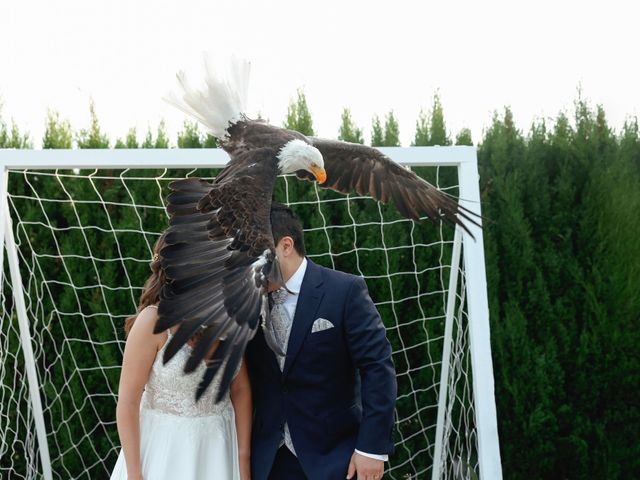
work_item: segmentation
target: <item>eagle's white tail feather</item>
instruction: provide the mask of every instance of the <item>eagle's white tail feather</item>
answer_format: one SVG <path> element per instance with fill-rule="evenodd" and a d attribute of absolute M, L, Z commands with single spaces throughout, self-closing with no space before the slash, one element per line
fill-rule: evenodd
<path fill-rule="evenodd" d="M 218 139 L 225 139 L 229 125 L 241 119 L 245 111 L 250 70 L 249 62 L 234 58 L 230 58 L 229 71 L 226 76 L 222 75 L 213 66 L 211 60 L 205 57 L 205 88 L 199 89 L 191 84 L 184 72 L 179 71 L 176 76 L 182 92 L 178 95 L 172 92 L 164 99 L 182 111 L 198 120 Z"/>

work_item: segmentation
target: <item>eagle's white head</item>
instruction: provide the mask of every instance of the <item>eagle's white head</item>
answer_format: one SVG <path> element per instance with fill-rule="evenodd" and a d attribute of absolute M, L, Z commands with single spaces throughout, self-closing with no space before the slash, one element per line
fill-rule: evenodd
<path fill-rule="evenodd" d="M 299 139 L 295 139 L 286 143 L 282 148 L 277 156 L 278 160 L 278 166 L 281 174 L 286 174 L 293 173 L 299 170 L 305 170 L 313 174 L 316 179 L 320 184 L 326 182 L 326 173 L 324 169 L 324 161 L 322 155 L 318 149 Z"/>

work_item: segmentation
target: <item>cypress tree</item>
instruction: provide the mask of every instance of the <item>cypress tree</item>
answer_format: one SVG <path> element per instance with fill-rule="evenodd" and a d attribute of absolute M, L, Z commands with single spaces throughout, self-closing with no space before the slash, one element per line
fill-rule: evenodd
<path fill-rule="evenodd" d="M 0 100 L 0 148 L 13 148 L 17 149 L 28 148 L 33 148 L 28 133 L 21 133 L 18 127 L 14 121 L 12 121 L 12 125 L 10 130 L 8 130 L 7 126 L 2 116 L 2 111 L 3 105 Z"/>
<path fill-rule="evenodd" d="M 394 114 L 391 110 L 387 115 L 385 119 L 383 142 L 384 146 L 400 146 L 399 131 L 399 126 Z"/>
<path fill-rule="evenodd" d="M 306 97 L 302 90 L 297 90 L 297 97 L 295 101 L 291 101 L 288 107 L 288 112 L 284 127 L 288 129 L 297 131 L 305 135 L 313 136 L 314 134 L 312 118 L 307 105 Z"/>
<path fill-rule="evenodd" d="M 95 104 L 92 99 L 89 106 L 90 114 L 90 125 L 88 129 L 82 129 L 77 136 L 77 142 L 78 148 L 109 148 L 109 140 L 107 135 L 100 130 L 99 124 L 95 109 Z"/>
<path fill-rule="evenodd" d="M 142 145 L 142 148 L 153 149 L 164 149 L 169 148 L 169 141 L 166 130 L 166 126 L 164 120 L 161 120 L 158 125 L 156 135 L 154 139 L 151 129 L 148 129 L 145 139 Z"/>
<path fill-rule="evenodd" d="M 416 121 L 416 129 L 412 146 L 424 146 L 429 145 L 429 124 L 428 115 L 421 109 L 419 113 L 418 118 Z"/>
<path fill-rule="evenodd" d="M 58 113 L 59 112 L 49 111 L 47 117 L 46 127 L 43 139 L 42 146 L 43 149 L 53 149 L 55 148 L 68 149 L 72 148 L 73 138 L 70 124 L 68 120 L 61 120 Z"/>
<path fill-rule="evenodd" d="M 455 141 L 455 145 L 473 146 L 472 134 L 469 128 L 463 128 L 457 133 Z"/>
<path fill-rule="evenodd" d="M 179 148 L 202 148 L 203 144 L 201 135 L 199 131 L 198 124 L 195 122 L 184 121 L 183 128 L 178 134 L 177 144 Z"/>
<path fill-rule="evenodd" d="M 627 127 L 618 143 L 600 106 L 595 112 L 579 97 L 575 110 L 575 130 L 563 114 L 558 115 L 553 132 L 548 132 L 544 122 L 534 123 L 524 143 L 516 137 L 509 111 L 488 130 L 479 151 L 485 222 L 484 234 L 489 289 L 498 418 L 501 437 L 511 440 L 502 444 L 503 470 L 512 478 L 636 478 L 638 471 L 637 443 L 630 440 L 638 415 L 627 392 L 638 390 L 638 366 L 627 353 L 638 340 L 637 329 L 630 326 L 639 296 L 624 291 L 623 285 L 637 285 L 631 278 L 638 278 L 638 256 L 637 223 L 638 179 L 622 166 L 622 146 L 632 153 L 638 135 L 632 127 Z"/>
<path fill-rule="evenodd" d="M 363 144 L 364 140 L 362 130 L 355 125 L 351 117 L 350 109 L 344 108 L 341 117 L 341 123 L 338 136 L 338 139 L 347 142 Z"/>
<path fill-rule="evenodd" d="M 619 149 L 614 168 L 609 168 L 607 184 L 602 185 L 602 204 L 599 209 L 598 232 L 602 246 L 594 260 L 594 269 L 602 273 L 598 275 L 597 296 L 603 299 L 603 321 L 594 332 L 594 340 L 602 344 L 602 355 L 594 363 L 600 366 L 603 398 L 598 404 L 603 407 L 602 418 L 604 440 L 602 446 L 605 475 L 611 478 L 638 478 L 640 474 L 640 449 L 636 440 L 640 415 L 640 411 L 635 400 L 640 388 L 640 360 L 637 354 L 640 336 L 637 326 L 637 314 L 640 310 L 640 297 L 637 293 L 640 274 L 640 217 L 638 213 L 640 206 L 640 141 L 637 117 L 626 121 L 619 139 Z"/>
<path fill-rule="evenodd" d="M 208 133 L 207 132 L 204 143 L 204 148 L 217 148 L 218 146 L 217 139 L 212 135 Z"/>
<path fill-rule="evenodd" d="M 479 162 L 485 221 L 484 232 L 488 282 L 492 285 L 489 292 L 496 384 L 496 400 L 500 413 L 498 418 L 501 434 L 511 439 L 501 446 L 505 458 L 518 457 L 508 474 L 514 478 L 546 478 L 542 476 L 531 475 L 531 465 L 537 461 L 539 471 L 550 472 L 554 463 L 553 444 L 549 442 L 557 428 L 551 407 L 554 376 L 548 370 L 553 367 L 553 360 L 538 356 L 546 349 L 537 346 L 528 339 L 535 330 L 530 315 L 545 297 L 545 284 L 537 269 L 534 244 L 531 238 L 531 226 L 524 199 L 526 189 L 519 166 L 525 163 L 526 145 L 524 137 L 515 127 L 511 111 L 507 108 L 502 119 L 495 115 L 492 125 L 486 133 L 479 154 Z"/>
<path fill-rule="evenodd" d="M 640 265 L 640 244 L 637 233 L 640 224 L 637 209 L 640 204 L 640 180 L 628 157 L 620 152 L 622 146 L 628 147 L 633 144 L 634 131 L 627 126 L 623 130 L 622 139 L 618 140 L 607 123 L 602 107 L 596 107 L 595 114 L 581 98 L 577 105 L 580 166 L 589 165 L 580 197 L 582 201 L 578 218 L 575 248 L 584 275 L 576 281 L 583 297 L 581 313 L 576 327 L 579 338 L 577 354 L 575 360 L 576 370 L 570 385 L 583 400 L 575 404 L 576 415 L 572 424 L 574 434 L 584 442 L 584 474 L 607 478 L 631 478 L 637 476 L 640 464 L 637 459 L 638 448 L 628 448 L 636 443 L 631 441 L 634 418 L 638 419 L 638 409 L 629 406 L 629 393 L 640 386 L 638 379 L 638 364 L 629 353 L 639 339 L 634 317 L 640 303 L 635 293 Z"/>
<path fill-rule="evenodd" d="M 432 106 L 428 113 L 421 110 L 416 121 L 416 129 L 412 146 L 430 146 L 437 145 L 446 146 L 451 145 L 451 140 L 448 135 L 444 118 L 444 114 L 440 99 L 438 94 L 434 95 Z"/>
<path fill-rule="evenodd" d="M 372 122 L 371 146 L 384 146 L 385 144 L 384 139 L 384 135 L 380 120 L 378 116 L 374 115 Z"/>
<path fill-rule="evenodd" d="M 10 130 L 8 130 L 6 124 L 2 123 L 0 125 L 0 148 L 14 148 L 19 149 L 32 148 L 32 143 L 29 137 L 28 133 L 21 133 L 18 126 L 13 122 Z"/>
<path fill-rule="evenodd" d="M 128 131 L 124 141 L 119 139 L 116 141 L 115 148 L 120 148 L 135 149 L 139 148 L 139 144 L 138 144 L 136 128 L 132 126 Z"/>
<path fill-rule="evenodd" d="M 434 97 L 431 112 L 429 130 L 430 134 L 429 135 L 428 145 L 435 145 L 446 146 L 451 145 L 451 141 L 447 132 L 442 105 L 438 93 Z"/>

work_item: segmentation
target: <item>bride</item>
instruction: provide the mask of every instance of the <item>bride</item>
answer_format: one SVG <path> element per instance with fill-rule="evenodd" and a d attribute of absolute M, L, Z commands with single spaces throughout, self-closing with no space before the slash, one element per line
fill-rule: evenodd
<path fill-rule="evenodd" d="M 195 391 L 206 365 L 201 364 L 195 372 L 184 374 L 183 367 L 197 338 L 193 338 L 164 366 L 162 360 L 164 349 L 174 333 L 174 328 L 158 334 L 152 333 L 157 317 L 157 305 L 164 278 L 158 255 L 164 244 L 162 235 L 154 247 L 154 256 L 151 266 L 152 273 L 143 287 L 137 314 L 125 321 L 126 342 L 120 381 L 116 414 L 118 431 L 122 447 L 110 480 L 165 480 L 174 479 L 197 480 L 201 479 L 250 480 L 250 445 L 252 410 L 250 385 L 246 366 L 242 364 L 226 397 L 218 404 L 214 404 L 217 384 L 215 380 L 198 402 L 195 402 Z"/>

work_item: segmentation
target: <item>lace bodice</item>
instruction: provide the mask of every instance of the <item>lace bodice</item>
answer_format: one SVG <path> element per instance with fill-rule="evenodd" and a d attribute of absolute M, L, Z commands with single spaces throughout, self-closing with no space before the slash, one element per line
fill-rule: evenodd
<path fill-rule="evenodd" d="M 221 403 L 215 404 L 215 398 L 220 382 L 220 375 L 216 375 L 213 381 L 197 403 L 195 400 L 195 391 L 206 368 L 204 363 L 198 366 L 195 371 L 185 375 L 183 369 L 191 352 L 191 347 L 185 344 L 165 366 L 162 359 L 165 349 L 173 335 L 168 331 L 169 337 L 163 346 L 157 353 L 141 401 L 141 408 L 154 410 L 174 415 L 194 417 L 217 415 L 233 415 L 232 407 L 228 391 Z"/>

